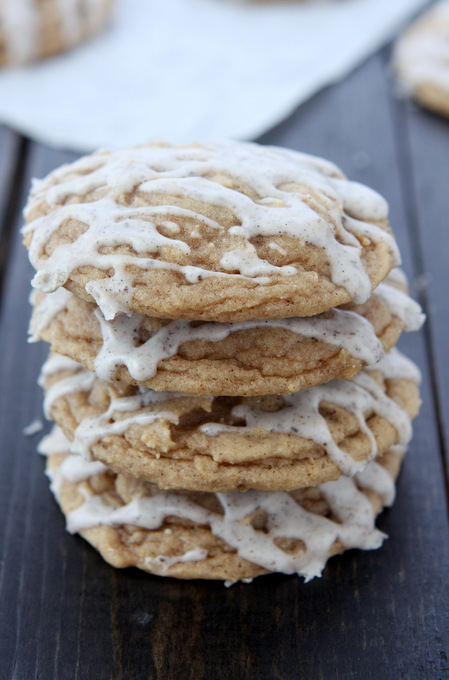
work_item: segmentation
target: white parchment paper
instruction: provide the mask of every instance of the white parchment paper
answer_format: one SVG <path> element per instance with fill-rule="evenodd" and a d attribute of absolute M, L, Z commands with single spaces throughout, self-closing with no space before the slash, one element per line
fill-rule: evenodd
<path fill-rule="evenodd" d="M 102 35 L 73 51 L 30 66 L 2 70 L 0 74 L 0 121 L 47 144 L 82 151 L 92 150 L 100 146 L 128 145 L 158 138 L 174 142 L 187 142 L 197 139 L 252 139 L 276 124 L 320 88 L 342 77 L 390 38 L 428 0 L 330 0 L 321 2 L 248 4 L 227 0 L 119 0 L 112 25 Z"/>

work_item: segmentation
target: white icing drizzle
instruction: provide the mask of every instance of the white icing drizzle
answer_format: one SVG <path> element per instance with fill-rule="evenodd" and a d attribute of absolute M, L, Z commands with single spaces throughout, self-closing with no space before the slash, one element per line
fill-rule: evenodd
<path fill-rule="evenodd" d="M 332 461 L 337 465 L 344 475 L 351 476 L 361 471 L 377 452 L 376 441 L 365 420 L 364 413 L 371 410 L 391 422 L 397 431 L 399 444 L 406 446 L 412 435 L 410 418 L 404 409 L 386 395 L 366 369 L 351 380 L 335 380 L 329 383 L 305 389 L 293 394 L 284 395 L 285 404 L 281 410 L 273 413 L 261 411 L 241 403 L 232 409 L 233 416 L 245 419 L 245 426 L 234 426 L 217 423 L 206 423 L 198 429 L 208 436 L 216 436 L 224 432 L 236 432 L 259 428 L 265 431 L 292 434 L 315 442 L 324 448 Z M 169 411 L 159 410 L 148 412 L 141 412 L 146 405 L 164 401 L 177 395 L 170 393 L 159 393 L 142 389 L 140 394 L 130 397 L 113 399 L 106 412 L 82 420 L 75 432 L 71 452 L 82 455 L 86 460 L 91 460 L 91 447 L 104 436 L 124 433 L 132 424 L 147 425 L 163 418 L 173 423 L 178 423 L 178 416 Z M 319 412 L 321 402 L 334 403 L 348 410 L 357 417 L 361 431 L 369 437 L 371 444 L 371 453 L 367 460 L 356 461 L 335 443 L 325 419 Z M 55 383 L 47 392 L 44 403 L 44 409 L 48 418 L 54 400 L 66 394 L 91 389 L 96 378 L 95 374 L 81 368 L 75 375 Z M 419 372 L 412 362 L 395 350 L 381 362 L 386 377 L 406 378 L 419 382 Z M 113 413 L 129 413 L 126 418 L 111 422 Z"/>
<path fill-rule="evenodd" d="M 48 456 L 52 454 L 61 454 L 69 452 L 70 443 L 59 426 L 54 425 L 50 433 L 44 437 L 40 442 L 37 449 L 38 453 L 44 456 Z M 79 461 L 82 461 L 81 457 Z"/>
<path fill-rule="evenodd" d="M 54 353 L 50 355 L 43 365 L 41 371 L 38 383 L 41 387 L 44 387 L 44 379 L 47 377 L 66 370 L 80 372 L 83 370 L 81 365 L 68 357 Z"/>
<path fill-rule="evenodd" d="M 193 561 L 200 561 L 205 559 L 208 555 L 208 551 L 202 548 L 196 547 L 181 555 L 178 555 L 171 557 L 160 555 L 154 558 L 149 557 L 145 558 L 145 565 L 150 568 L 154 566 L 160 567 L 164 573 L 168 568 L 178 563 L 183 563 Z"/>
<path fill-rule="evenodd" d="M 87 461 L 92 459 L 91 447 L 101 439 L 111 435 L 120 435 L 133 425 L 145 426 L 163 419 L 176 424 L 180 418 L 170 411 L 158 410 L 150 412 L 135 412 L 138 410 L 155 401 L 155 393 L 148 391 L 140 395 L 131 397 L 112 400 L 107 411 L 99 415 L 83 419 L 76 429 L 70 451 L 83 456 Z M 114 415 L 122 412 L 129 412 L 133 413 L 129 417 L 110 422 Z"/>
<path fill-rule="evenodd" d="M 394 502 L 396 491 L 395 484 L 387 469 L 376 461 L 371 461 L 364 470 L 358 473 L 355 477 L 358 486 L 363 489 L 368 489 L 377 493 L 382 499 L 384 506 L 390 507 Z M 402 457 L 406 451 L 406 447 L 402 445 L 395 445 L 389 450 L 400 453 Z"/>
<path fill-rule="evenodd" d="M 385 354 L 372 326 L 362 315 L 336 308 L 326 313 L 312 317 L 232 323 L 217 323 L 211 322 L 192 327 L 188 320 L 174 320 L 164 326 L 143 344 L 139 344 L 137 331 L 143 318 L 140 314 L 120 314 L 110 321 L 106 320 L 99 309 L 94 311 L 101 327 L 103 344 L 95 359 L 95 372 L 100 378 L 109 381 L 114 379 L 117 366 L 124 364 L 135 381 L 145 381 L 154 376 L 161 361 L 176 355 L 181 345 L 198 339 L 213 342 L 223 340 L 232 333 L 257 328 L 282 328 L 309 338 L 313 338 L 345 349 L 353 356 L 370 365 L 376 364 Z M 420 328 L 425 318 L 419 305 L 406 294 L 389 284 L 388 280 L 376 289 L 376 293 L 382 297 L 393 315 L 400 318 L 406 331 Z M 72 294 L 60 287 L 55 292 L 48 294 L 35 309 L 30 326 L 30 342 L 38 340 L 40 334 L 66 305 Z"/>
<path fill-rule="evenodd" d="M 44 400 L 44 413 L 48 420 L 51 418 L 51 410 L 53 405 L 57 400 L 66 395 L 71 394 L 77 391 L 81 391 L 90 392 L 96 379 L 96 375 L 87 371 L 79 370 L 78 372 L 54 383 L 46 392 Z"/>
<path fill-rule="evenodd" d="M 5 47 L 9 62 L 13 64 L 22 64 L 37 58 L 40 52 L 41 28 L 42 18 L 39 7 L 39 0 L 1 0 L 0 5 L 0 23 L 3 28 Z M 81 40 L 84 26 L 88 28 L 88 32 L 92 32 L 100 26 L 104 18 L 105 0 L 56 0 L 59 25 L 64 41 L 68 46 L 72 46 Z"/>
<path fill-rule="evenodd" d="M 329 457 L 340 469 L 344 475 L 351 476 L 361 471 L 366 465 L 366 461 L 357 462 L 334 442 L 326 421 L 319 412 L 320 402 L 334 403 L 352 412 L 358 419 L 361 430 L 370 438 L 372 449 L 368 461 L 377 454 L 377 445 L 374 437 L 367 425 L 363 413 L 370 410 L 392 423 L 398 434 L 399 443 L 405 446 L 411 438 L 412 433 L 410 417 L 399 405 L 385 394 L 366 369 L 358 374 L 352 381 L 340 380 L 302 390 L 294 394 L 284 395 L 285 406 L 279 411 L 274 413 L 266 413 L 241 404 L 233 408 L 232 413 L 236 418 L 245 418 L 245 426 L 231 426 L 218 423 L 209 423 L 201 426 L 199 430 L 210 436 L 215 436 L 222 432 L 235 432 L 250 429 L 261 428 L 268 431 L 292 434 L 309 439 L 324 447 Z M 395 350 L 375 368 L 385 370 L 386 377 L 407 378 L 419 383 L 419 372 L 412 362 Z"/>
<path fill-rule="evenodd" d="M 412 429 L 411 420 L 407 412 L 398 404 L 387 396 L 377 382 L 369 376 L 369 372 L 362 372 L 353 378 L 353 382 L 360 387 L 364 388 L 368 392 L 374 397 L 373 404 L 373 409 L 375 413 L 392 423 L 398 434 L 398 443 L 405 446 L 410 441 L 412 434 Z"/>
<path fill-rule="evenodd" d="M 44 297 L 39 304 L 35 306 L 29 327 L 29 335 L 28 342 L 37 342 L 40 338 L 40 334 L 51 322 L 57 314 L 65 308 L 72 294 L 64 288 L 61 287 L 52 293 Z M 35 297 L 31 295 L 31 303 L 34 304 Z"/>
<path fill-rule="evenodd" d="M 297 271 L 292 267 L 277 267 L 259 258 L 250 240 L 260 235 L 286 234 L 324 249 L 329 261 L 333 283 L 346 288 L 354 300 L 364 303 L 371 294 L 371 284 L 360 260 L 361 248 L 356 236 L 367 235 L 373 240 L 386 242 L 399 264 L 399 254 L 394 239 L 383 229 L 355 218 L 376 220 L 386 218 L 388 210 L 384 199 L 368 188 L 336 177 L 338 170 L 330 163 L 294 152 L 246 143 L 221 143 L 209 148 L 180 149 L 168 147 L 139 148 L 99 153 L 74 163 L 72 171 L 85 173 L 73 179 L 66 179 L 67 169 L 57 170 L 52 176 L 59 182 L 45 191 L 45 198 L 52 210 L 50 214 L 34 220 L 24 228 L 24 233 L 33 232 L 29 258 L 37 271 L 32 285 L 47 293 L 66 283 L 71 272 L 81 266 L 89 265 L 114 272 L 111 278 L 88 282 L 85 289 L 96 301 L 107 320 L 119 313 L 131 311 L 132 282 L 126 267 L 133 265 L 145 269 L 170 269 L 182 272 L 190 283 L 206 276 L 236 276 L 253 277 L 265 284 L 273 272 L 290 276 Z M 237 270 L 238 274 L 212 271 L 192 266 L 183 266 L 148 257 L 165 246 L 176 248 L 188 256 L 190 248 L 184 241 L 164 236 L 158 232 L 159 216 L 174 222 L 179 215 L 192 217 L 196 223 L 219 229 L 220 225 L 195 212 L 171 206 L 150 206 L 128 207 L 120 204 L 121 197 L 137 188 L 140 196 L 151 198 L 153 194 L 185 197 L 232 210 L 237 224 L 228 231 L 241 239 L 241 244 L 224 255 L 221 263 L 224 269 Z M 68 219 L 76 219 L 89 227 L 75 242 L 58 246 L 50 257 L 44 257 L 44 246 L 49 237 Z M 257 194 L 271 199 L 254 201 L 246 195 L 210 180 L 211 176 L 224 174 L 250 184 Z M 332 224 L 323 218 L 304 201 L 311 198 L 307 186 L 319 192 L 329 212 Z M 108 187 L 107 196 L 89 202 L 69 203 L 72 198 L 80 199 L 103 187 Z M 103 247 L 122 245 L 132 247 L 134 255 L 104 254 Z M 293 183 L 302 186 L 302 194 L 278 188 Z M 41 181 L 33 185 L 31 205 L 43 186 Z"/>
<path fill-rule="evenodd" d="M 319 488 L 337 521 L 331 520 L 306 510 L 286 492 L 260 492 L 252 491 L 215 494 L 223 509 L 223 515 L 205 509 L 183 495 L 164 492 L 152 487 L 151 496 L 138 496 L 126 505 L 115 507 L 105 504 L 100 495 L 93 494 L 85 488 L 80 489 L 85 499 L 81 506 L 67 515 L 67 530 L 73 533 L 99 525 L 119 526 L 123 524 L 133 525 L 150 531 L 160 528 L 167 517 L 177 517 L 210 527 L 213 534 L 221 538 L 238 552 L 239 556 L 272 571 L 302 575 L 307 580 L 320 575 L 328 558 L 330 549 L 336 540 L 340 540 L 346 548 L 377 549 L 386 536 L 375 528 L 375 515 L 369 500 L 359 489 L 354 479 L 342 478 L 338 481 L 323 484 Z M 82 465 L 78 476 L 75 469 L 81 463 L 78 456 L 70 456 L 65 460 L 73 460 L 73 464 L 50 471 L 51 487 L 58 499 L 62 479 L 86 478 Z M 207 551 L 200 548 L 193 548 L 181 556 L 148 558 L 147 566 L 163 566 L 165 570 L 178 562 L 203 560 L 207 557 Z M 275 538 L 299 539 L 305 546 L 305 551 L 298 554 L 287 554 L 275 544 Z M 385 499 L 390 499 L 392 479 L 375 471 L 373 475 L 377 492 Z M 251 523 L 252 515 L 263 510 L 267 514 L 264 531 L 256 530 Z M 377 470 L 378 464 L 371 462 L 368 467 Z"/>
<path fill-rule="evenodd" d="M 373 435 L 366 424 L 363 413 L 374 406 L 375 401 L 368 391 L 347 380 L 336 380 L 326 384 L 305 389 L 293 394 L 283 395 L 285 405 L 280 411 L 268 413 L 240 404 L 232 409 L 232 415 L 245 420 L 245 426 L 232 426 L 219 423 L 208 423 L 201 426 L 200 430 L 206 435 L 215 436 L 223 432 L 235 432 L 257 428 L 272 432 L 291 434 L 311 440 L 325 448 L 329 457 L 345 475 L 352 476 L 366 465 L 366 460 L 357 462 L 335 443 L 325 419 L 319 412 L 319 407 L 322 401 L 336 404 L 351 411 L 358 419 L 361 430 L 368 436 L 371 442 L 371 452 L 369 460 L 377 454 L 377 446 Z"/>
<path fill-rule="evenodd" d="M 39 47 L 39 15 L 36 0 L 3 0 L 0 4 L 0 23 L 3 29 L 5 47 L 8 59 L 12 64 L 20 64 L 32 60 L 38 55 Z"/>
<path fill-rule="evenodd" d="M 374 368 L 380 370 L 387 379 L 408 379 L 418 385 L 421 384 L 422 377 L 419 369 L 416 364 L 394 347 Z"/>
<path fill-rule="evenodd" d="M 113 379 L 117 366 L 124 365 L 135 380 L 143 381 L 155 376 L 160 361 L 176 355 L 181 344 L 199 339 L 211 342 L 217 342 L 236 332 L 259 328 L 281 328 L 306 337 L 314 338 L 345 349 L 368 364 L 375 364 L 384 354 L 384 350 L 371 325 L 367 320 L 353 312 L 334 309 L 327 313 L 314 317 L 234 323 L 217 323 L 211 322 L 200 326 L 192 327 L 189 321 L 175 320 L 164 326 L 143 344 L 137 345 L 134 331 L 140 325 L 141 315 L 120 315 L 111 321 L 106 321 L 99 310 L 95 314 L 101 325 L 103 344 L 95 360 L 95 371 L 99 377 L 105 380 Z"/>
<path fill-rule="evenodd" d="M 74 440 L 70 446 L 71 453 L 81 454 L 88 462 L 92 459 L 90 447 L 103 437 L 110 435 L 117 435 L 121 434 L 134 424 L 148 425 L 162 418 L 177 423 L 179 417 L 169 411 L 159 410 L 151 412 L 139 412 L 151 403 L 163 402 L 174 395 L 170 393 L 157 393 L 150 390 L 143 390 L 140 394 L 130 397 L 112 399 L 107 410 L 99 415 L 83 419 L 75 431 Z M 79 364 L 54 353 L 45 363 L 42 369 L 39 383 L 44 387 L 44 378 L 67 367 L 76 370 L 73 374 L 54 383 L 47 389 L 44 400 L 44 412 L 47 418 L 51 420 L 51 410 L 54 403 L 62 397 L 73 393 L 91 390 L 97 378 L 95 374 L 82 368 Z M 112 415 L 127 412 L 133 413 L 127 418 L 119 419 L 111 423 Z"/>
<path fill-rule="evenodd" d="M 107 471 L 107 467 L 98 461 L 87 461 L 78 456 L 70 456 L 63 461 L 61 465 L 61 473 L 66 480 L 70 482 L 77 483 L 96 475 Z"/>

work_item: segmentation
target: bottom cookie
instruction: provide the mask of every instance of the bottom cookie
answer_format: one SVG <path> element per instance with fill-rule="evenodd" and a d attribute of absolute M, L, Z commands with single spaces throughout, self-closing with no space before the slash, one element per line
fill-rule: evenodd
<path fill-rule="evenodd" d="M 112 472 L 100 462 L 88 462 L 79 456 L 67 454 L 69 444 L 60 430 L 56 428 L 42 441 L 39 450 L 48 457 L 47 471 L 55 497 L 66 517 L 68 532 L 80 534 L 99 551 L 105 560 L 116 567 L 134 566 L 154 574 L 186 579 L 222 579 L 228 584 L 272 572 L 301 575 L 307 581 L 320 575 L 329 557 L 351 548 L 378 549 L 386 536 L 375 527 L 376 514 L 394 501 L 396 479 L 404 451 L 404 447 L 394 446 L 378 460 L 370 462 L 363 472 L 351 479 L 343 477 L 336 481 L 287 493 L 254 491 L 219 493 L 176 491 L 166 493 L 153 484 Z"/>

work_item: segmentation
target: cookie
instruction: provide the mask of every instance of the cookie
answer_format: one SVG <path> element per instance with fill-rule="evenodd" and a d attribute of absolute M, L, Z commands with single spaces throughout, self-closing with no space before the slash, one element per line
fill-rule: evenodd
<path fill-rule="evenodd" d="M 156 144 L 115 151 L 101 151 L 53 171 L 46 179 L 34 183 L 25 214 L 27 223 L 23 232 L 31 262 L 37 271 L 32 285 L 47 294 L 63 286 L 89 302 L 95 301 L 108 321 L 120 313 L 136 312 L 151 317 L 197 321 L 233 322 L 315 315 L 347 302 L 362 304 L 399 261 L 399 252 L 388 225 L 388 207 L 384 199 L 367 187 L 348 181 L 332 163 L 282 148 L 231 142 L 207 145 L 175 146 Z"/>
<path fill-rule="evenodd" d="M 49 455 L 47 468 L 52 490 L 67 520 L 67 529 L 72 533 L 79 533 L 100 552 L 105 560 L 117 568 L 135 566 L 150 573 L 181 578 L 221 579 L 231 583 L 271 572 L 296 573 L 308 580 L 320 575 L 328 558 L 349 548 L 374 549 L 379 548 L 386 536 L 375 527 L 375 518 L 384 506 L 392 504 L 395 493 L 394 485 L 404 449 L 400 447 L 391 448 L 381 459 L 374 461 L 352 479 L 344 478 L 312 488 L 300 489 L 290 493 L 253 491 L 216 494 L 186 491 L 166 493 L 153 484 L 112 472 L 100 463 L 87 462 L 78 456 L 67 454 L 68 443 L 60 433 L 54 432 L 41 444 L 40 451 Z"/>
<path fill-rule="evenodd" d="M 397 42 L 395 47 L 393 63 L 399 86 L 402 93 L 413 96 L 421 105 L 435 112 L 449 117 L 449 1 L 445 0 L 436 4 L 407 29 Z"/>
<path fill-rule="evenodd" d="M 264 490 L 290 490 L 319 484 L 361 471 L 371 459 L 397 444 L 405 446 L 411 437 L 411 420 L 419 409 L 419 373 L 414 364 L 393 349 L 374 369 L 365 369 L 350 381 L 341 380 L 299 391 L 295 394 L 258 397 L 215 397 L 183 396 L 176 393 L 159 393 L 118 383 L 106 383 L 68 358 L 54 355 L 43 368 L 40 382 L 46 388 L 45 411 L 63 430 L 71 442 L 71 452 L 103 462 L 115 471 L 156 483 L 158 487 L 215 492 L 253 489 Z"/>
<path fill-rule="evenodd" d="M 112 0 L 0 0 L 0 66 L 21 64 L 45 57 L 69 49 L 93 35 L 103 28 L 110 17 L 112 6 Z"/>
<path fill-rule="evenodd" d="M 251 396 L 293 392 L 338 378 L 352 378 L 365 365 L 375 364 L 394 346 L 402 330 L 415 330 L 421 326 L 423 319 L 419 306 L 398 288 L 397 272 L 377 287 L 375 294 L 363 305 L 353 305 L 331 310 L 315 317 L 243 322 L 231 324 L 191 322 L 184 320 L 163 320 L 135 314 L 117 316 L 113 321 L 106 321 L 96 305 L 85 301 L 62 288 L 50 294 L 37 293 L 30 326 L 31 340 L 42 339 L 50 343 L 53 351 L 71 357 L 106 381 L 116 380 L 161 391 L 171 391 L 203 395 Z"/>

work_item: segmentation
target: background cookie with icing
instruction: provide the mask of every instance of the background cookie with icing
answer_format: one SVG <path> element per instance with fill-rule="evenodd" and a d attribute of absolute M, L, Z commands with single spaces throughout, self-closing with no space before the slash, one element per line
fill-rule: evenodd
<path fill-rule="evenodd" d="M 0 66 L 21 64 L 46 57 L 71 48 L 98 32 L 106 25 L 111 15 L 113 0 L 0 0 Z"/>
<path fill-rule="evenodd" d="M 436 4 L 405 31 L 396 43 L 393 64 L 401 93 L 412 96 L 423 106 L 435 112 L 449 117 L 449 0 L 442 0 Z"/>

